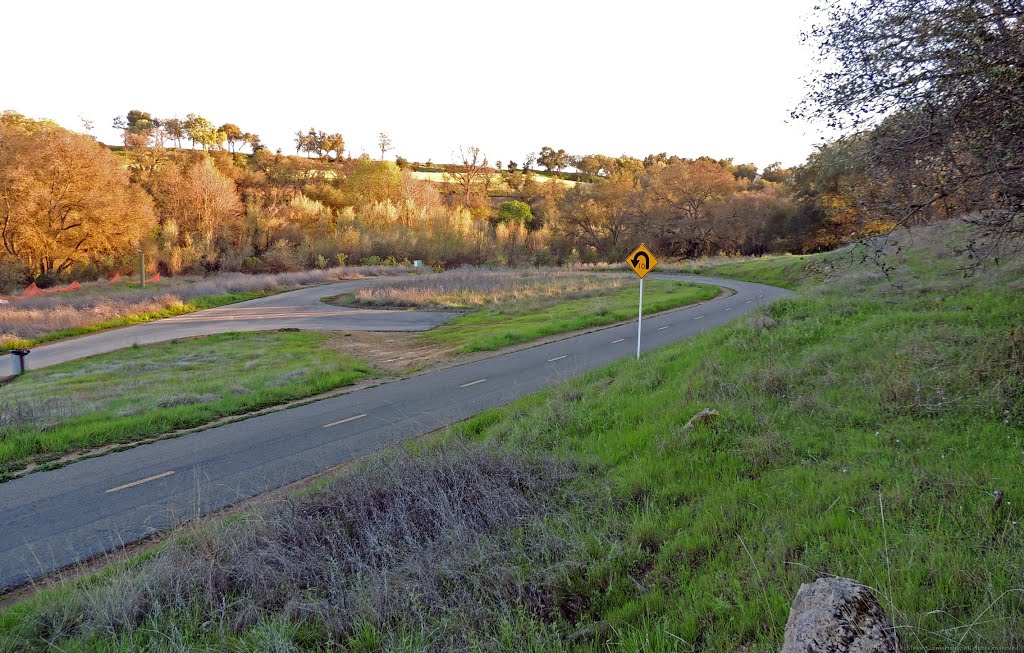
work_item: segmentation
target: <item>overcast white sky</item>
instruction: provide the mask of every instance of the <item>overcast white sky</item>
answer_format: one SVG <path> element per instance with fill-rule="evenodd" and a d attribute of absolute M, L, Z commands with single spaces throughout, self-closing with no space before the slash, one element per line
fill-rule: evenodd
<path fill-rule="evenodd" d="M 664 151 L 690 157 L 705 154 L 764 166 L 778 159 L 787 165 L 801 163 L 821 136 L 812 125 L 789 123 L 789 112 L 801 97 L 813 52 L 799 41 L 815 0 L 670 1 L 426 2 L 217 2 L 44 2 L 4 3 L 4 35 L 0 43 L 0 110 L 13 109 L 34 118 L 51 118 L 68 128 L 82 130 L 79 115 L 95 121 L 94 135 L 107 142 L 118 141 L 111 120 L 135 107 L 162 118 L 196 112 L 219 124 L 230 122 L 261 135 L 268 146 L 294 152 L 293 132 L 310 127 L 343 134 L 350 152 L 375 154 L 378 131 L 388 132 L 398 154 L 412 160 L 450 161 L 458 145 L 479 145 L 492 161 L 520 160 L 545 144 L 575 153 L 644 155 Z"/>

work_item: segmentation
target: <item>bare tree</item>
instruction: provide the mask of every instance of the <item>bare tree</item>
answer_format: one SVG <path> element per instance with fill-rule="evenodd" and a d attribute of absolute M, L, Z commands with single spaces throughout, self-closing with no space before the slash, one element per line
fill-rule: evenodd
<path fill-rule="evenodd" d="M 863 133 L 866 142 L 862 164 L 884 193 L 877 196 L 869 209 L 890 217 L 896 227 L 939 216 L 968 216 L 984 227 L 995 244 L 1012 234 L 1024 235 L 1024 110 L 1024 5 L 1018 0 L 857 0 L 853 2 L 833 0 L 822 9 L 822 22 L 812 27 L 807 37 L 819 47 L 820 72 L 795 115 L 821 119 L 834 128 Z"/>
<path fill-rule="evenodd" d="M 468 206 L 473 204 L 473 196 L 482 192 L 486 193 L 490 185 L 491 171 L 488 166 L 488 159 L 477 146 L 469 146 L 464 148 L 460 146 L 457 159 L 462 163 L 451 167 L 446 174 L 446 182 L 454 186 L 457 192 L 463 199 L 464 204 Z"/>
<path fill-rule="evenodd" d="M 383 161 L 386 152 L 393 149 L 392 141 L 388 135 L 384 132 L 380 132 L 378 142 L 379 148 L 381 152 L 381 160 Z"/>

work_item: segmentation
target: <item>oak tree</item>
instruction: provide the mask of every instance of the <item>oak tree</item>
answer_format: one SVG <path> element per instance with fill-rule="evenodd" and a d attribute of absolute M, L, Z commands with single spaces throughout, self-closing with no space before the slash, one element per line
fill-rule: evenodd
<path fill-rule="evenodd" d="M 2 256 L 22 261 L 37 275 L 59 274 L 79 262 L 120 255 L 133 250 L 154 225 L 154 216 L 150 199 L 140 188 L 131 185 L 128 172 L 115 154 L 89 136 L 72 133 L 52 123 L 32 121 L 16 114 L 0 114 L 0 243 L 3 249 Z"/>

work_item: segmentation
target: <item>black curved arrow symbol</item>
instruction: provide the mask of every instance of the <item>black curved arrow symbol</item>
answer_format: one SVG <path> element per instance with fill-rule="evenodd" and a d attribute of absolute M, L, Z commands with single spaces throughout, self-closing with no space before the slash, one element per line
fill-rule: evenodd
<path fill-rule="evenodd" d="M 642 269 L 649 269 L 650 265 L 649 255 L 645 252 L 637 252 L 631 260 L 631 263 L 635 269 L 640 267 L 639 263 L 641 255 L 644 260 L 644 264 Z"/>

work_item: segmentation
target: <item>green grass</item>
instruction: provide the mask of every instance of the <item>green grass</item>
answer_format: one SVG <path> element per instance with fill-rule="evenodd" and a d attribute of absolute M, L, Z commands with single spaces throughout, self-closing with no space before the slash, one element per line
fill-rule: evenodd
<path fill-rule="evenodd" d="M 426 333 L 423 337 L 437 343 L 457 346 L 461 352 L 492 350 L 560 333 L 615 323 L 635 316 L 637 311 L 638 289 L 636 283 L 604 295 L 569 300 L 558 303 L 512 302 L 502 306 L 492 306 L 457 318 Z M 644 311 L 649 314 L 674 308 L 713 298 L 721 291 L 718 287 L 655 279 L 645 282 Z"/>
<path fill-rule="evenodd" d="M 813 274 L 814 265 L 823 261 L 823 256 L 818 253 L 808 255 L 789 255 L 759 258 L 748 261 L 720 264 L 705 268 L 702 272 L 706 274 L 771 285 L 792 289 L 799 287 L 803 281 Z"/>
<path fill-rule="evenodd" d="M 344 386 L 376 374 L 367 364 L 322 346 L 329 335 L 303 332 L 257 332 L 225 334 L 131 348 L 33 371 L 0 388 L 0 408 L 24 413 L 23 425 L 14 424 L 0 429 L 0 473 L 19 469 L 32 460 L 48 460 L 74 450 L 114 443 L 128 443 L 174 430 L 202 425 L 218 418 L 243 413 Z"/>
<path fill-rule="evenodd" d="M 118 634 L 97 629 L 50 642 L 57 622 L 76 619 L 72 598 L 99 597 L 110 574 L 40 593 L 0 615 L 0 640 L 11 650 L 116 650 L 194 648 L 233 650 L 274 646 L 288 650 L 416 650 L 469 640 L 464 650 L 598 651 L 778 651 L 791 602 L 799 586 L 822 574 L 845 575 L 875 588 L 909 650 L 1008 650 L 1024 646 L 1024 311 L 1019 295 L 1019 277 L 964 280 L 940 272 L 934 258 L 932 267 L 898 291 L 870 270 L 857 269 L 837 280 L 804 285 L 796 297 L 774 303 L 750 317 L 645 355 L 640 363 L 624 361 L 469 420 L 411 448 L 445 447 L 464 439 L 519 453 L 568 459 L 579 469 L 569 489 L 590 503 L 554 509 L 546 524 L 566 545 L 554 560 L 531 554 L 534 539 L 527 530 L 495 534 L 504 548 L 493 557 L 494 577 L 524 579 L 508 618 L 473 628 L 453 614 L 448 621 L 367 623 L 336 633 L 325 623 L 277 613 L 260 615 L 259 624 L 235 629 L 239 615 L 252 615 L 242 596 L 224 597 L 225 612 L 211 615 L 183 607 L 153 615 Z M 722 418 L 711 425 L 685 430 L 684 423 L 703 407 L 719 410 Z M 129 592 L 135 560 L 106 592 Z M 993 502 L 993 489 L 1006 492 L 1001 507 Z M 551 585 L 530 585 L 540 575 Z M 469 597 L 486 603 L 490 594 Z"/>
<path fill-rule="evenodd" d="M 669 262 L 659 267 L 659 271 L 668 271 L 689 274 L 715 276 L 765 284 L 791 289 L 795 289 L 807 282 L 821 281 L 834 271 L 834 263 L 840 259 L 841 251 L 818 254 L 800 255 L 790 254 L 738 259 L 734 261 L 721 262 L 721 258 L 706 260 Z"/>
<path fill-rule="evenodd" d="M 0 347 L 0 354 L 4 354 L 18 348 L 25 348 L 118 327 L 140 324 L 157 320 L 263 297 L 277 293 L 269 291 L 248 291 L 202 296 L 193 298 L 176 305 L 159 310 L 124 316 L 85 326 L 58 330 L 33 339 L 6 340 Z"/>
<path fill-rule="evenodd" d="M 580 479 L 580 493 L 607 497 L 606 504 L 572 517 L 589 553 L 564 589 L 587 609 L 578 621 L 601 633 L 585 648 L 603 651 L 605 638 L 627 650 L 778 650 L 791 601 L 800 584 L 822 573 L 849 576 L 877 589 L 909 646 L 952 647 L 963 637 L 967 645 L 1020 646 L 1024 625 L 1024 449 L 1024 305 L 1007 289 L 971 287 L 955 292 L 924 287 L 900 294 L 881 286 L 860 294 L 843 285 L 780 302 L 767 309 L 776 326 L 766 330 L 741 322 L 646 356 L 641 365 L 623 362 L 567 385 L 475 418 L 455 432 L 517 450 L 545 452 L 594 463 L 597 471 Z M 723 419 L 713 427 L 684 431 L 684 422 L 705 406 L 720 410 Z M 993 489 L 1004 489 L 1011 504 L 994 508 Z M 537 650 L 565 650 L 549 642 Z"/>

